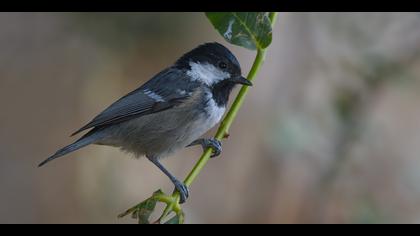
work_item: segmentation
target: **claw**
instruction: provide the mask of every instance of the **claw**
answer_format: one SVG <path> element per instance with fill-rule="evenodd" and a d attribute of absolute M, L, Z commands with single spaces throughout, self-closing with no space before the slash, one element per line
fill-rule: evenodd
<path fill-rule="evenodd" d="M 216 157 L 220 155 L 222 150 L 222 146 L 220 141 L 215 139 L 209 139 L 208 147 L 212 147 L 214 151 L 213 150 L 213 154 L 209 157 L 213 158 Z"/>
<path fill-rule="evenodd" d="M 178 181 L 174 181 L 175 189 L 176 190 L 180 193 L 180 204 L 186 203 L 185 202 L 189 196 L 189 190 L 187 186 L 183 183 L 177 180 Z"/>
<path fill-rule="evenodd" d="M 201 145 L 203 149 L 204 150 L 208 148 L 212 148 L 213 149 L 213 153 L 210 157 L 212 158 L 220 155 L 222 150 L 222 146 L 220 141 L 216 139 L 212 138 L 210 139 L 198 139 L 193 142 L 186 147 L 188 147 L 196 145 Z"/>

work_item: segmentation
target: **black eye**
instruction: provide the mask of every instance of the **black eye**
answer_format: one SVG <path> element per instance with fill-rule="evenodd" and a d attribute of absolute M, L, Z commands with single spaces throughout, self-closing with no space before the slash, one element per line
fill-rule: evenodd
<path fill-rule="evenodd" d="M 219 62 L 219 68 L 224 69 L 228 68 L 227 67 L 227 64 L 224 62 Z"/>

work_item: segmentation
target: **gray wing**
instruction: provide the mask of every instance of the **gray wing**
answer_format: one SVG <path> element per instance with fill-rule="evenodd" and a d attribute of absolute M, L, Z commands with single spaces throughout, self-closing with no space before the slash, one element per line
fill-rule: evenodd
<path fill-rule="evenodd" d="M 94 119 L 71 135 L 72 136 L 82 131 L 95 127 L 102 127 L 118 123 L 145 115 L 163 111 L 181 103 L 190 96 L 185 90 L 193 89 L 199 86 L 198 83 L 189 81 L 185 76 L 183 72 L 175 68 L 168 68 L 155 76 L 150 80 L 140 87 L 121 98 L 111 105 L 98 115 Z"/>

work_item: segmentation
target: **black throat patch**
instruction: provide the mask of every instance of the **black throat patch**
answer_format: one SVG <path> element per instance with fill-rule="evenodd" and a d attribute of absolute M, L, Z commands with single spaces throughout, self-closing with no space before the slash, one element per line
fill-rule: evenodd
<path fill-rule="evenodd" d="M 229 99 L 229 96 L 232 90 L 235 86 L 235 83 L 232 82 L 228 80 L 223 80 L 219 82 L 212 86 L 211 90 L 212 92 L 213 98 L 219 107 L 226 106 Z"/>

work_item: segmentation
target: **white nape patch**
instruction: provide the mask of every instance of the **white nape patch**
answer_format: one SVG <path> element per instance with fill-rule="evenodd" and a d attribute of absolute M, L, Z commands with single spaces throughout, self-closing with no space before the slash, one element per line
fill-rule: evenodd
<path fill-rule="evenodd" d="M 153 92 L 148 89 L 145 89 L 143 90 L 146 95 L 155 100 L 158 102 L 165 102 L 165 100 L 159 95 Z"/>
<path fill-rule="evenodd" d="M 225 33 L 224 32 L 224 37 L 228 39 L 229 40 L 231 40 L 232 36 L 232 29 L 233 23 L 236 21 L 233 19 L 229 21 L 228 27 Z"/>
<path fill-rule="evenodd" d="M 226 107 L 223 106 L 221 107 L 220 108 L 214 100 L 211 93 L 207 93 L 206 96 L 206 98 L 208 98 L 207 103 L 205 108 L 206 114 L 207 112 L 208 117 L 206 121 L 206 126 L 210 127 L 210 128 L 216 125 L 221 119 L 224 114 Z"/>
<path fill-rule="evenodd" d="M 189 64 L 191 68 L 187 73 L 193 80 L 197 80 L 202 82 L 210 86 L 220 81 L 225 79 L 230 78 L 230 74 L 219 69 L 212 65 L 207 63 L 203 64 L 194 62 L 190 62 L 190 64 Z"/>

